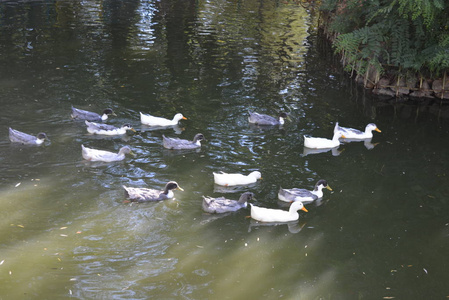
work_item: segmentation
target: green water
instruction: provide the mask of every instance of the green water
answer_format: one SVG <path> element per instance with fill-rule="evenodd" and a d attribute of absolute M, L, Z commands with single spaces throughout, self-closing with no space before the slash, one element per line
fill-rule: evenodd
<path fill-rule="evenodd" d="M 334 299 L 444 299 L 449 297 L 447 255 L 449 248 L 448 190 L 448 109 L 433 101 L 424 106 L 393 101 L 381 102 L 352 83 L 316 32 L 317 20 L 312 11 L 293 2 L 250 1 L 4 1 L 0 3 L 0 94 L 2 129 L 0 133 L 0 225 L 0 299 Z M 254 191 L 257 206 L 282 208 L 276 197 L 279 186 L 311 188 L 322 177 L 334 189 L 315 204 L 307 205 L 308 213 L 301 212 L 298 223 L 266 226 L 248 219 L 248 209 L 220 217 L 203 213 L 201 207 L 202 195 L 237 199 L 242 191 Z M 361 129 L 373 121 L 383 132 L 374 134 L 372 150 L 359 143 L 343 144 L 338 151 L 313 154 L 304 153 L 303 134 L 330 138 L 335 123 Z M 109 106 L 118 114 L 106 123 L 118 126 L 130 122 L 138 133 L 129 137 L 98 137 L 87 134 L 84 123 L 70 120 L 70 106 L 100 112 Z M 176 180 L 185 191 L 175 191 L 175 200 L 140 204 L 125 203 L 123 186 L 162 188 L 168 180 Z M 264 178 L 252 186 L 225 191 L 214 185 L 212 171 L 248 173 L 259 169 Z M 129 144 L 135 154 L 122 162 L 103 164 L 87 163 L 81 157 L 81 145 L 112 151 Z M 162 148 L 162 135 L 190 139 L 199 131 L 207 138 L 199 152 L 173 152 Z M 291 120 L 282 127 L 263 129 L 248 125 L 248 110 L 275 115 L 281 110 L 289 112 Z M 180 111 L 189 119 L 180 122 L 180 129 L 153 129 L 140 125 L 139 111 L 169 118 Z M 46 132 L 51 141 L 40 147 L 15 146 L 8 141 L 8 127 L 34 134 Z"/>

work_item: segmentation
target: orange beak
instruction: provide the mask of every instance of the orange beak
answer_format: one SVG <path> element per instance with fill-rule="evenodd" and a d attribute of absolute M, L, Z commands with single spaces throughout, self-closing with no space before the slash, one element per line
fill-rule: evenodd
<path fill-rule="evenodd" d="M 301 210 L 306 211 L 304 212 L 308 212 L 308 211 L 304 206 Z"/>

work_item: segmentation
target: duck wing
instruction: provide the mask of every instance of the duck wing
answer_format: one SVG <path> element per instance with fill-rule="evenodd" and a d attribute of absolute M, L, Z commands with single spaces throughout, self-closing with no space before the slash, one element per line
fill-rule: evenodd
<path fill-rule="evenodd" d="M 308 203 L 314 201 L 319 197 L 307 189 L 293 188 L 291 189 L 285 189 L 285 198 L 289 199 L 292 201 L 300 201 L 304 203 Z"/>
<path fill-rule="evenodd" d="M 119 155 L 119 154 L 107 151 L 94 149 L 85 147 L 82 144 L 82 154 L 83 158 L 89 161 L 98 161 L 109 162 L 118 161 L 124 159 L 124 155 Z"/>
<path fill-rule="evenodd" d="M 141 119 L 141 123 L 145 125 L 152 126 L 167 126 L 174 125 L 177 123 L 175 123 L 171 120 L 161 117 L 151 116 L 153 115 L 148 114 L 144 114 L 140 112 Z"/>
<path fill-rule="evenodd" d="M 246 203 L 241 205 L 238 201 L 227 199 L 223 197 L 216 198 L 208 197 L 204 197 L 203 195 L 203 208 L 206 212 L 213 213 L 224 213 L 229 212 L 236 211 L 243 207 L 246 207 Z"/>
<path fill-rule="evenodd" d="M 90 133 L 94 134 L 103 132 L 103 133 L 107 132 L 111 132 L 120 129 L 112 125 L 98 123 L 86 121 L 85 119 L 85 123 L 87 127 L 87 131 Z"/>
<path fill-rule="evenodd" d="M 251 204 L 251 218 L 252 218 L 258 221 L 265 222 L 285 222 L 292 221 L 296 220 L 294 215 L 292 216 L 289 212 L 277 209 L 273 209 L 258 207 Z"/>
<path fill-rule="evenodd" d="M 86 120 L 94 122 L 101 122 L 102 120 L 100 115 L 94 112 L 92 112 L 75 108 L 72 105 L 72 112 L 71 117 L 74 119 L 79 119 Z"/>
<path fill-rule="evenodd" d="M 249 122 L 252 123 L 259 125 L 275 125 L 279 124 L 279 121 L 275 118 L 266 114 L 252 113 L 250 111 Z"/>
<path fill-rule="evenodd" d="M 125 196 L 132 201 L 138 202 L 142 202 L 155 201 L 165 200 L 166 198 L 163 197 L 164 193 L 161 191 L 153 189 L 143 188 L 137 188 L 122 186 L 125 190 Z"/>
<path fill-rule="evenodd" d="M 11 142 L 15 142 L 25 144 L 36 144 L 36 137 L 20 131 L 10 128 L 9 129 L 9 138 Z"/>
<path fill-rule="evenodd" d="M 191 141 L 177 138 L 172 138 L 163 136 L 163 146 L 168 149 L 194 149 L 199 147 L 199 146 Z"/>

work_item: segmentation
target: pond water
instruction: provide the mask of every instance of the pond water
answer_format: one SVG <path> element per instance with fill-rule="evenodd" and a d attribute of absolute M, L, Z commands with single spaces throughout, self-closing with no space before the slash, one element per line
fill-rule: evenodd
<path fill-rule="evenodd" d="M 443 299 L 448 297 L 449 205 L 448 194 L 449 140 L 447 107 L 436 102 L 420 106 L 406 102 L 380 101 L 355 85 L 339 68 L 339 63 L 317 33 L 317 17 L 311 7 L 304 7 L 293 1 L 82 1 L 1 1 L 0 6 L 0 95 L 2 127 L 0 133 L 0 216 L 0 299 L 308 299 Z M 298 223 L 269 225 L 251 221 L 247 209 L 223 216 L 205 214 L 201 207 L 202 195 L 237 199 L 244 190 L 256 193 L 255 206 L 282 208 L 276 197 L 279 186 L 312 188 L 318 179 L 326 179 L 334 191 L 326 191 L 321 201 L 306 206 L 309 212 L 301 212 Z M 330 138 L 335 124 L 362 129 L 372 121 L 383 131 L 375 134 L 370 144 L 349 143 L 332 152 L 310 153 L 303 148 L 304 134 Z M 70 120 L 71 106 L 98 112 L 111 107 L 117 115 L 106 122 L 118 126 L 130 122 L 138 133 L 132 136 L 106 137 L 89 135 L 83 122 Z M 168 180 L 176 180 L 185 191 L 175 191 L 175 199 L 154 203 L 126 203 L 122 186 L 162 188 Z M 112 151 L 129 144 L 135 154 L 121 162 L 98 164 L 83 161 L 80 145 Z M 247 173 L 258 169 L 264 177 L 255 184 L 235 189 L 224 189 L 214 185 L 212 172 Z M 162 148 L 162 135 L 191 139 L 198 132 L 207 137 L 200 151 L 175 152 Z M 275 115 L 281 110 L 289 113 L 290 119 L 282 127 L 262 128 L 248 125 L 248 110 Z M 170 118 L 180 111 L 186 118 L 178 128 L 156 129 L 140 125 L 139 112 Z M 8 127 L 33 134 L 45 132 L 51 140 L 40 147 L 11 144 L 8 138 Z"/>

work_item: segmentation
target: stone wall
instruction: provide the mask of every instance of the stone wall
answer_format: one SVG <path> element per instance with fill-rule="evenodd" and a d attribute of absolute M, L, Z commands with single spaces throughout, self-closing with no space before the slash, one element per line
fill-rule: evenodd
<path fill-rule="evenodd" d="M 433 79 L 423 78 L 418 78 L 414 76 L 405 76 L 401 77 L 395 76 L 386 76 L 380 77 L 377 81 L 375 75 L 371 74 L 376 72 L 369 72 L 366 77 L 361 75 L 356 75 L 356 81 L 366 87 L 364 88 L 372 89 L 373 94 L 384 95 L 394 97 L 398 97 L 427 98 L 435 98 L 449 100 L 449 77 L 445 75 L 444 78 Z"/>

